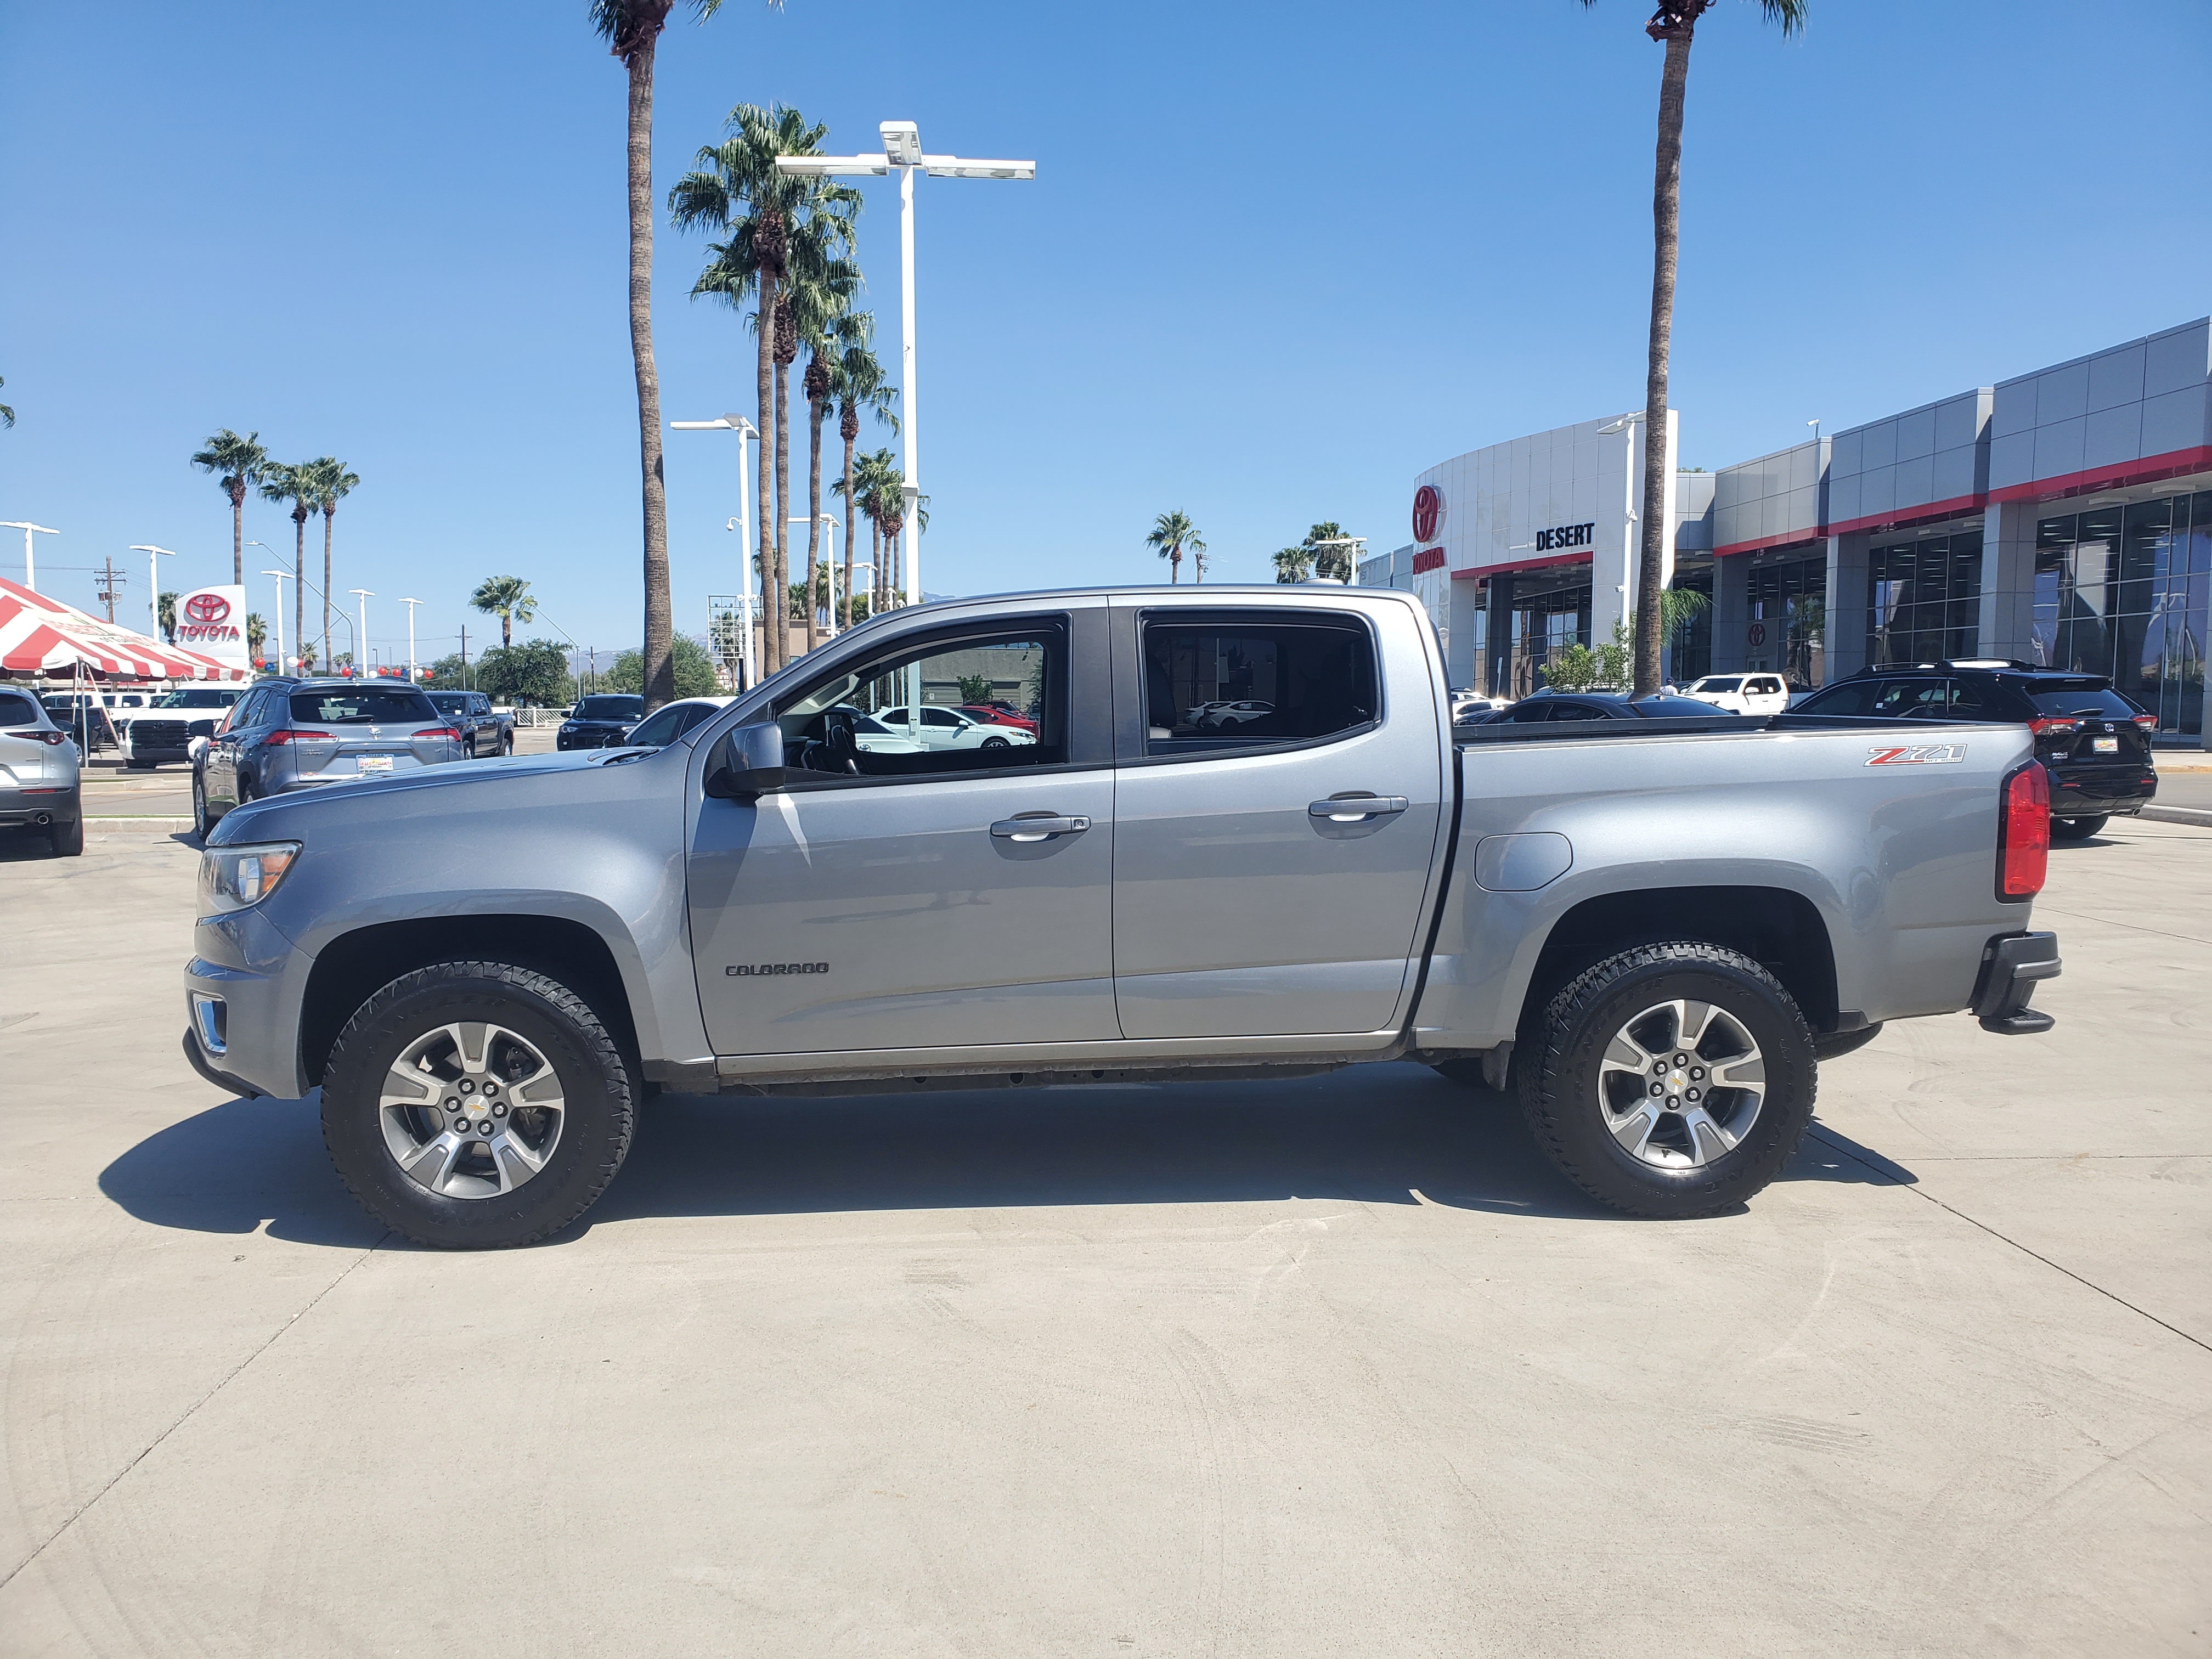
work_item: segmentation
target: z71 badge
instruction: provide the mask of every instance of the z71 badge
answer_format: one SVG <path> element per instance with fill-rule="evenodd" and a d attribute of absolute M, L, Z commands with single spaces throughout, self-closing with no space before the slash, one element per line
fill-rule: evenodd
<path fill-rule="evenodd" d="M 1967 750 L 1965 744 L 1929 744 L 1873 749 L 1867 766 L 1954 763 L 1963 762 Z"/>

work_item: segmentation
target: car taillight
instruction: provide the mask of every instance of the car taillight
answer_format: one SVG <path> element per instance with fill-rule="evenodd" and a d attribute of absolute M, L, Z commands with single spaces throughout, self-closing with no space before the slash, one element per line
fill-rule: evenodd
<path fill-rule="evenodd" d="M 2008 775 L 2002 786 L 1997 869 L 1997 896 L 2004 901 L 2033 897 L 2045 883 L 2050 842 L 2050 797 L 2047 775 L 2040 763 L 2032 762 Z"/>
<path fill-rule="evenodd" d="M 2132 723 L 2143 732 L 2151 732 L 2156 730 L 2158 724 L 2158 716 L 2149 713 L 2142 713 L 2132 717 Z"/>
<path fill-rule="evenodd" d="M 298 729 L 277 729 L 268 733 L 263 742 L 270 745 L 282 745 L 296 742 L 313 740 L 334 740 L 336 734 L 328 732 Z"/>
<path fill-rule="evenodd" d="M 449 726 L 439 726 L 420 730 L 411 735 L 416 738 L 442 738 L 459 741 L 461 735 L 458 730 Z"/>
<path fill-rule="evenodd" d="M 57 746 L 66 740 L 69 735 L 66 732 L 45 728 L 27 728 L 9 731 L 5 734 L 11 737 L 37 740 L 52 746 Z"/>
<path fill-rule="evenodd" d="M 2028 723 L 2031 732 L 2036 736 L 2070 734 L 2078 732 L 2081 724 L 2079 719 L 2064 717 L 2038 717 Z"/>

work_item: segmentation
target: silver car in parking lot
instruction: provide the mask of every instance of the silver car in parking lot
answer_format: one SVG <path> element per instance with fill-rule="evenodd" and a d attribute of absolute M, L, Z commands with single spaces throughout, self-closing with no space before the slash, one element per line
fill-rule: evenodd
<path fill-rule="evenodd" d="M 26 690 L 0 687 L 0 825 L 22 825 L 48 836 L 55 854 L 71 857 L 82 852 L 79 757 L 69 732 L 56 724 L 38 699 Z"/>
<path fill-rule="evenodd" d="M 203 837 L 226 812 L 248 801 L 296 790 L 409 771 L 464 757 L 461 734 L 417 688 L 340 678 L 268 679 L 252 688 L 208 744 L 195 763 L 193 793 L 195 826 Z"/>

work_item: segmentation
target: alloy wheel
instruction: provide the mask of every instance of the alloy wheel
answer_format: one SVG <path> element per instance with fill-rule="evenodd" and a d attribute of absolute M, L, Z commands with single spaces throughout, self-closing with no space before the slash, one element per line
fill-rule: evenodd
<path fill-rule="evenodd" d="M 1764 1103 L 1767 1088 L 1764 1055 L 1747 1027 L 1737 1017 L 1716 1004 L 1679 999 L 1653 1005 L 1627 1020 L 1607 1046 L 1595 1083 L 1606 1127 L 1621 1149 L 1638 1161 L 1658 1168 L 1677 1170 L 1705 1168 L 1735 1149 L 1751 1129 Z"/>
<path fill-rule="evenodd" d="M 553 1066 L 538 1048 L 505 1026 L 484 1022 L 458 1022 L 433 1028 L 410 1042 L 389 1070 L 379 1097 L 379 1116 L 386 1146 L 402 1170 L 419 1186 L 446 1197 L 483 1200 L 511 1192 L 542 1172 L 559 1140 L 565 1113 L 564 1091 Z"/>

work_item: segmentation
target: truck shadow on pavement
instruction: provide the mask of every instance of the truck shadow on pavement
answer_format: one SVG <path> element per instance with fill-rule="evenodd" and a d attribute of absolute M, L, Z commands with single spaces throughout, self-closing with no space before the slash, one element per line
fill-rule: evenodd
<path fill-rule="evenodd" d="M 1262 1201 L 1303 1197 L 1594 1220 L 1626 1220 L 1584 1197 L 1546 1163 L 1507 1097 L 1451 1084 L 1410 1063 L 1274 1084 L 1230 1083 L 1086 1089 L 1024 1089 L 814 1099 L 661 1097 L 645 1106 L 625 1168 L 586 1218 L 552 1243 L 576 1237 L 598 1224 L 653 1218 Z M 157 1133 L 119 1157 L 101 1173 L 100 1190 L 133 1216 L 156 1225 L 233 1235 L 266 1228 L 277 1239 L 360 1249 L 376 1243 L 384 1231 L 361 1212 L 330 1167 L 313 1101 L 232 1100 Z M 1817 1122 L 1783 1180 L 1909 1185 L 1911 1174 Z"/>

